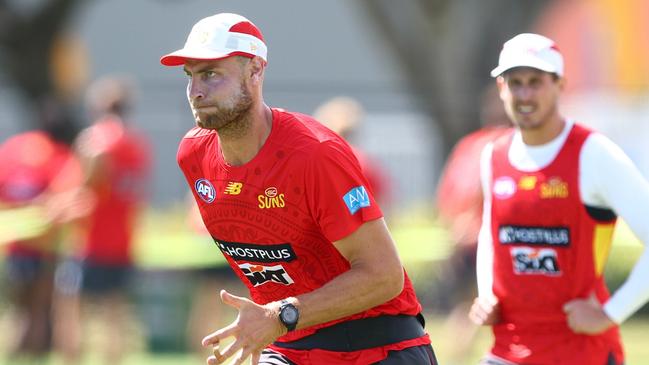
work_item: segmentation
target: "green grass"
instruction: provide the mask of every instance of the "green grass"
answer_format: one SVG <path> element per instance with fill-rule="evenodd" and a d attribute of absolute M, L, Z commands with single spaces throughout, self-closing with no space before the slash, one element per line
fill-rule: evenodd
<path fill-rule="evenodd" d="M 474 339 L 467 348 L 458 349 L 457 345 L 462 337 L 467 335 L 466 331 L 449 330 L 445 325 L 445 318 L 427 315 L 427 329 L 432 339 L 434 348 L 440 364 L 445 365 L 475 365 L 485 351 L 487 351 L 491 343 L 491 334 L 488 328 L 479 328 Z M 632 319 L 621 327 L 622 335 L 626 353 L 626 363 L 630 365 L 644 365 L 649 364 L 649 346 L 647 346 L 647 332 L 649 328 L 649 319 Z M 193 365 L 202 364 L 209 351 L 198 354 L 154 354 L 141 351 L 128 354 L 122 365 Z M 36 362 L 10 362 L 6 360 L 0 360 L 0 365 L 20 365 L 24 364 L 55 365 L 64 365 L 63 361 L 54 355 L 49 360 Z M 97 353 L 93 352 L 87 356 L 81 365 L 97 365 L 102 363 Z"/>
<path fill-rule="evenodd" d="M 434 348 L 440 364 L 445 365 L 475 365 L 485 352 L 491 347 L 492 337 L 490 330 L 486 327 L 478 328 L 474 338 L 467 347 L 460 347 L 470 332 L 465 326 L 465 331 L 453 330 L 446 327 L 445 318 L 429 316 L 427 318 L 428 324 L 427 329 L 432 339 Z M 648 344 L 649 318 L 636 318 L 630 320 L 622 325 L 621 330 L 626 356 L 626 365 L 649 365 L 649 348 Z"/>
<path fill-rule="evenodd" d="M 146 269 L 188 269 L 226 263 L 209 236 L 197 234 L 187 227 L 184 207 L 178 207 L 167 211 L 150 212 L 142 223 L 137 234 L 138 239 L 135 251 L 138 265 Z M 432 215 L 416 212 L 409 215 L 402 215 L 390 220 L 390 226 L 401 257 L 417 290 L 425 291 L 431 283 L 428 276 L 451 253 L 452 245 L 445 231 L 427 217 Z M 477 329 L 474 341 L 465 348 L 458 349 L 459 339 L 469 338 L 471 330 L 476 328 L 469 324 L 447 327 L 445 318 L 428 314 L 428 329 L 441 365 L 476 364 L 478 360 L 490 346 L 491 334 L 486 327 Z M 642 247 L 623 223 L 616 231 L 614 242 L 606 272 L 613 288 L 621 283 L 642 251 Z M 647 342 L 649 330 L 649 317 L 636 315 L 622 326 L 622 334 L 627 353 L 627 365 L 649 365 L 649 347 Z M 125 360 L 124 365 L 154 364 L 159 365 L 177 365 L 202 364 L 209 351 L 196 354 L 154 354 L 147 352 L 143 336 L 136 334 L 135 343 Z M 0 365 L 32 364 L 58 365 L 63 363 L 61 359 L 55 356 L 44 362 L 10 362 L 3 360 L 3 347 L 0 352 Z M 90 352 L 81 365 L 102 363 L 95 349 L 90 348 Z M 0 334 L 0 344 L 6 343 L 8 332 L 3 330 L 4 335 Z"/>

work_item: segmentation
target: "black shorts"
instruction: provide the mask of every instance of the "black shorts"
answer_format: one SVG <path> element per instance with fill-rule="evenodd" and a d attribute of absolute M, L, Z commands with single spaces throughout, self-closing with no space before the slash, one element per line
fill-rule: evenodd
<path fill-rule="evenodd" d="M 33 309 L 33 303 L 38 302 L 45 306 L 48 306 L 46 298 L 50 298 L 53 287 L 55 263 L 56 258 L 51 256 L 34 256 L 15 254 L 9 254 L 6 258 L 3 266 L 4 272 L 0 281 L 0 289 L 3 294 L 1 300 L 5 299 L 13 304 L 23 308 L 30 307 Z"/>
<path fill-rule="evenodd" d="M 51 257 L 22 255 L 17 255 L 11 254 L 6 257 L 5 266 L 5 273 L 7 284 L 14 287 L 27 286 L 31 285 L 45 275 L 45 276 L 50 275 L 54 272 L 55 264 L 55 258 Z"/>
<path fill-rule="evenodd" d="M 81 261 L 69 260 L 60 265 L 56 273 L 56 285 L 58 290 L 67 294 L 75 294 L 81 291 L 85 294 L 94 295 L 101 295 L 116 291 L 124 291 L 128 289 L 132 275 L 133 269 L 131 265 L 109 265 L 96 263 L 88 260 Z"/>
<path fill-rule="evenodd" d="M 385 315 L 345 321 L 320 329 L 313 334 L 291 342 L 274 342 L 275 347 L 308 351 L 312 349 L 318 349 L 337 352 L 351 352 L 380 347 L 421 337 L 425 335 L 425 321 L 423 315 L 419 314 L 415 316 L 407 315 Z M 376 364 L 387 365 L 438 365 L 431 344 L 411 347 L 397 351 L 389 351 L 387 357 Z"/>

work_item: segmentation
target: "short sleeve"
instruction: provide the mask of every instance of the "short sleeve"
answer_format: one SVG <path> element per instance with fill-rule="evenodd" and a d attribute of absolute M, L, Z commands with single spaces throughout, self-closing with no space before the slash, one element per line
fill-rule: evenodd
<path fill-rule="evenodd" d="M 333 242 L 337 241 L 349 235 L 365 222 L 377 219 L 383 216 L 367 181 L 363 175 L 358 161 L 348 145 L 341 141 L 329 140 L 320 143 L 307 163 L 305 171 L 305 183 L 307 187 L 307 200 L 313 217 L 327 239 Z"/>

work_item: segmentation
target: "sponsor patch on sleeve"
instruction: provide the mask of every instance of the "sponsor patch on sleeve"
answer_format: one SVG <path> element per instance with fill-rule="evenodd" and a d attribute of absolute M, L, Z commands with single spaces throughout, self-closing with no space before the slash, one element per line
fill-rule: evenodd
<path fill-rule="evenodd" d="M 348 209 L 352 215 L 356 213 L 360 208 L 369 207 L 371 204 L 369 196 L 364 186 L 359 186 L 353 188 L 342 197 Z"/>

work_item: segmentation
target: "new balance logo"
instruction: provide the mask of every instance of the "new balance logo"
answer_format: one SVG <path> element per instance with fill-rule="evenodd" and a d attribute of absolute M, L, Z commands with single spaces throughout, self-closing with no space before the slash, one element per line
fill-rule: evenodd
<path fill-rule="evenodd" d="M 238 182 L 229 182 L 225 189 L 224 194 L 231 195 L 239 195 L 241 192 L 243 185 L 242 183 Z"/>

